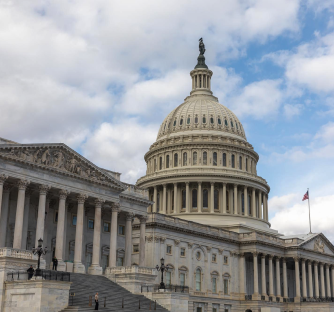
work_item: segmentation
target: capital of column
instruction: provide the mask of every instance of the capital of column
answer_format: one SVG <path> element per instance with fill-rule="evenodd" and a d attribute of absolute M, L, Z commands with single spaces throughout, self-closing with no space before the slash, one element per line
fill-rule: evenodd
<path fill-rule="evenodd" d="M 305 258 L 301 258 L 301 261 L 304 265 L 306 261 L 306 259 Z"/>
<path fill-rule="evenodd" d="M 313 260 L 315 261 L 312 261 L 314 265 L 319 265 L 319 261 L 317 260 Z"/>
<path fill-rule="evenodd" d="M 271 255 L 268 256 L 269 260 L 274 260 L 272 259 L 276 256 L 274 255 L 269 254 Z"/>
<path fill-rule="evenodd" d="M 78 204 L 84 204 L 84 203 L 88 197 L 88 196 L 89 195 L 82 193 L 77 196 Z"/>
<path fill-rule="evenodd" d="M 297 256 L 293 257 L 293 258 L 295 262 L 299 262 L 300 258 L 299 256 Z"/>
<path fill-rule="evenodd" d="M 105 202 L 105 200 L 100 198 L 96 198 L 94 202 L 95 203 L 95 207 L 97 208 L 101 208 L 103 203 Z"/>
<path fill-rule="evenodd" d="M 198 185 L 200 185 L 202 184 L 202 181 L 200 181 L 196 183 L 198 183 Z"/>
<path fill-rule="evenodd" d="M 191 183 L 189 182 L 185 182 L 186 185 L 189 185 Z"/>
<path fill-rule="evenodd" d="M 245 253 L 243 252 L 239 253 L 238 255 L 240 258 L 245 257 Z"/>
<path fill-rule="evenodd" d="M 253 257 L 257 257 L 259 254 L 259 252 L 255 251 L 256 252 L 252 252 L 253 256 Z"/>
<path fill-rule="evenodd" d="M 69 191 L 65 189 L 61 189 L 59 192 L 59 196 L 61 200 L 62 199 L 66 200 L 67 196 L 71 193 Z"/>
<path fill-rule="evenodd" d="M 23 179 L 19 181 L 18 181 L 17 185 L 20 191 L 21 190 L 25 190 L 30 183 L 30 181 Z"/>
<path fill-rule="evenodd" d="M 39 185 L 39 191 L 41 195 L 46 195 L 51 188 L 51 186 L 49 185 Z"/>
<path fill-rule="evenodd" d="M 214 186 L 215 182 L 210 182 L 211 186 Z"/>
<path fill-rule="evenodd" d="M 323 262 L 319 262 L 320 267 L 323 267 L 324 265 L 324 263 Z"/>
<path fill-rule="evenodd" d="M 284 263 L 288 262 L 287 261 L 285 257 L 282 257 L 282 262 Z"/>
<path fill-rule="evenodd" d="M 126 221 L 130 221 L 131 220 L 132 221 L 134 217 L 134 214 L 132 213 L 126 213 Z"/>
<path fill-rule="evenodd" d="M 233 185 L 235 188 L 238 187 L 238 184 L 233 184 Z"/>
<path fill-rule="evenodd" d="M 146 216 L 139 216 L 140 224 L 146 224 L 148 217 Z"/>
<path fill-rule="evenodd" d="M 263 259 L 267 258 L 266 257 L 266 254 L 263 254 L 262 252 L 261 257 Z"/>
<path fill-rule="evenodd" d="M 5 180 L 9 179 L 8 178 L 8 176 L 4 174 L 0 174 L 0 184 L 4 184 Z"/>
<path fill-rule="evenodd" d="M 114 212 L 120 212 L 120 204 L 118 203 L 112 203 L 111 207 L 111 211 Z"/>
<path fill-rule="evenodd" d="M 325 264 L 325 268 L 330 268 L 332 266 L 330 264 L 326 263 Z"/>
<path fill-rule="evenodd" d="M 279 256 L 275 256 L 275 260 L 277 261 L 281 261 L 279 260 L 283 257 Z"/>
<path fill-rule="evenodd" d="M 163 184 L 163 186 L 162 184 L 163 188 L 167 188 L 167 184 Z"/>

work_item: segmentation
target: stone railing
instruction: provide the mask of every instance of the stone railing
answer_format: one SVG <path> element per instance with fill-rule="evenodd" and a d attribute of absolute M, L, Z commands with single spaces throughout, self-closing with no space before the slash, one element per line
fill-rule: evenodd
<path fill-rule="evenodd" d="M 194 291 L 193 294 L 195 296 L 206 296 L 206 292 L 196 291 Z"/>
<path fill-rule="evenodd" d="M 131 184 L 123 183 L 127 188 L 127 191 L 134 194 L 139 195 L 144 198 L 147 199 L 149 199 L 149 193 L 147 189 L 143 189 Z"/>
<path fill-rule="evenodd" d="M 31 251 L 27 250 L 15 249 L 7 247 L 2 247 L 4 248 L 0 248 L 0 258 L 7 257 L 15 258 L 20 259 L 33 260 L 37 260 L 37 255 L 33 255 Z"/>
<path fill-rule="evenodd" d="M 135 266 L 131 266 L 125 267 L 127 266 L 123 266 L 121 267 L 110 267 L 106 268 L 106 273 L 111 274 L 133 273 L 148 274 L 152 275 L 156 275 L 156 269 L 152 268 L 143 267 Z"/>

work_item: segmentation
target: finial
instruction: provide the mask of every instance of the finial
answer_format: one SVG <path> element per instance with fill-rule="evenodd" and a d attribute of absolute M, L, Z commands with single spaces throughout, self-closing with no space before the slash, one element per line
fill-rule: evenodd
<path fill-rule="evenodd" d="M 198 62 L 196 66 L 195 65 L 195 69 L 198 68 L 208 68 L 208 67 L 205 63 L 205 59 L 204 54 L 206 50 L 205 47 L 203 40 L 203 38 L 200 38 L 199 41 L 199 49 L 200 53 L 198 57 Z"/>

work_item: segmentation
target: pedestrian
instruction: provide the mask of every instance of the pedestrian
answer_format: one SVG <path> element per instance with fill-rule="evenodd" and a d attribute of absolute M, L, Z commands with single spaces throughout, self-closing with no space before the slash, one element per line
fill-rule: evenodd
<path fill-rule="evenodd" d="M 30 280 L 33 276 L 35 270 L 34 270 L 32 265 L 29 266 L 31 267 L 27 270 L 28 274 L 28 280 Z"/>
<path fill-rule="evenodd" d="M 98 298 L 98 291 L 95 296 L 95 309 L 93 310 L 98 310 L 99 305 Z"/>
<path fill-rule="evenodd" d="M 54 256 L 52 260 L 53 264 L 53 266 L 52 270 L 58 271 L 57 270 L 58 261 L 56 257 Z"/>

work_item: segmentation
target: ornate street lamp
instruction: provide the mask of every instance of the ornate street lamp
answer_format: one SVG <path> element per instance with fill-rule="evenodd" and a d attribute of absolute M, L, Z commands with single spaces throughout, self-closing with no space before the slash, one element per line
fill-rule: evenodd
<path fill-rule="evenodd" d="M 37 253 L 38 257 L 38 266 L 35 273 L 35 276 L 41 276 L 40 261 L 40 259 L 41 255 L 45 255 L 47 252 L 47 247 L 43 248 L 43 240 L 41 237 L 38 241 L 38 246 L 37 248 L 33 247 L 32 250 L 33 254 L 36 255 Z"/>
<path fill-rule="evenodd" d="M 156 266 L 157 271 L 161 271 L 161 282 L 159 286 L 159 289 L 165 289 L 165 285 L 163 281 L 163 275 L 164 271 L 168 271 L 169 267 L 164 265 L 164 258 L 160 258 L 161 266 L 157 265 Z"/>

